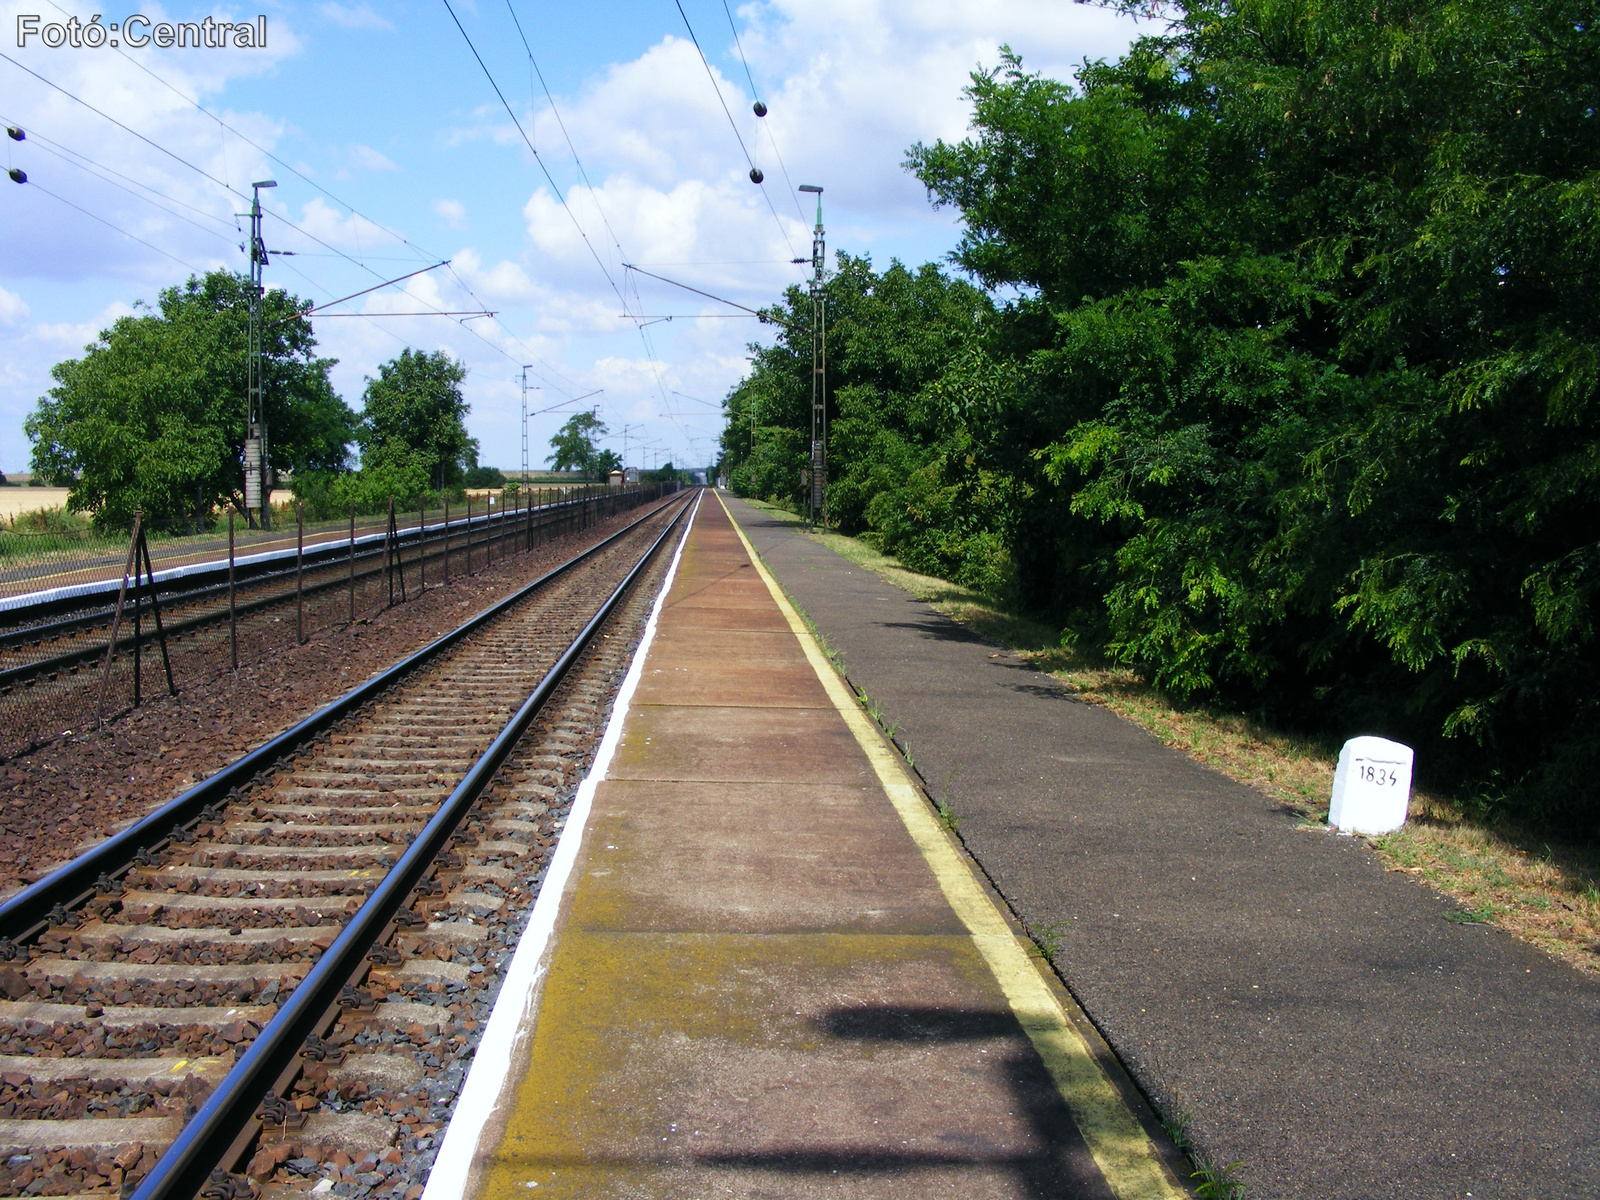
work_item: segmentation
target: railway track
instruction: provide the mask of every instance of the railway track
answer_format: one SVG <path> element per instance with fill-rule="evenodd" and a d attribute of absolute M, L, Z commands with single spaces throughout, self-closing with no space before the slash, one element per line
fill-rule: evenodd
<path fill-rule="evenodd" d="M 360 590 L 364 607 L 387 586 L 415 592 L 430 579 L 435 585 L 455 574 L 464 574 L 607 514 L 619 497 L 603 496 L 557 502 L 545 507 L 498 511 L 425 528 L 401 527 L 392 543 L 382 534 L 365 533 L 348 539 L 309 545 L 297 571 L 294 549 L 244 557 L 235 573 L 233 611 L 240 620 L 286 605 L 340 595 Z M 13 605 L 0 614 L 0 697 L 40 681 L 97 669 L 104 656 L 117 596 L 114 583 L 91 594 L 54 596 L 31 605 Z M 181 575 L 161 579 L 153 590 L 161 609 L 166 637 L 173 642 L 228 623 L 230 591 L 225 557 L 221 562 L 186 564 Z M 145 620 L 150 620 L 148 587 L 144 598 Z M 131 615 L 122 640 L 132 638 Z"/>
<path fill-rule="evenodd" d="M 127 1195 L 232 1200 L 259 1190 L 407 1197 L 420 1183 L 496 983 L 601 722 L 686 502 L 652 513 L 242 760 L 0 906 L 0 1195 Z"/>

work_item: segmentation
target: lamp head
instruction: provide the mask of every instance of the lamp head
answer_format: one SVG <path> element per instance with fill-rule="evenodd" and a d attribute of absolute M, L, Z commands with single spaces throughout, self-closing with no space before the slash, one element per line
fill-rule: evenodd
<path fill-rule="evenodd" d="M 267 180 L 253 183 L 251 186 L 256 189 L 265 188 L 274 188 L 278 186 L 276 180 Z"/>

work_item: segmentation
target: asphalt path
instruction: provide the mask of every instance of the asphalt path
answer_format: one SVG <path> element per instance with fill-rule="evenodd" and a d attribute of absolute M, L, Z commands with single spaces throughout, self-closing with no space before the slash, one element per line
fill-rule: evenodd
<path fill-rule="evenodd" d="M 954 808 L 962 839 L 1024 923 L 1056 935 L 1059 973 L 1145 1091 L 1166 1114 L 1183 1114 L 1194 1142 L 1219 1163 L 1235 1162 L 1253 1200 L 1324 1197 L 1486 1197 L 1593 1198 L 1600 1188 L 1600 983 L 1493 928 L 1459 922 L 1457 906 L 1401 873 L 1387 872 L 1363 841 L 1311 828 L 1263 794 L 1204 767 L 1103 708 L 1075 699 L 1065 686 L 760 510 L 731 499 L 729 506 L 776 577 L 840 655 L 850 681 L 877 702 L 933 796 Z"/>

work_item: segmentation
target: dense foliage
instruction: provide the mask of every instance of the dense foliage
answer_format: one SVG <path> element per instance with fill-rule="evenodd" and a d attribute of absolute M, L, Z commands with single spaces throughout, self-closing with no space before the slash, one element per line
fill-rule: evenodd
<path fill-rule="evenodd" d="M 307 517 L 321 519 L 348 513 L 371 514 L 384 512 L 392 500 L 405 510 L 443 494 L 459 497 L 478 471 L 478 442 L 467 434 L 464 418 L 470 409 L 459 388 L 467 373 L 465 366 L 443 352 L 426 353 L 405 348 L 399 356 L 379 365 L 378 376 L 366 378 L 363 411 L 353 433 L 361 449 L 360 470 L 300 471 L 290 483 Z"/>
<path fill-rule="evenodd" d="M 556 471 L 578 470 L 585 480 L 605 479 L 611 471 L 622 467 L 621 458 L 615 451 L 597 448 L 596 441 L 609 432 L 605 423 L 593 412 L 585 411 L 570 416 L 550 440 L 553 453 L 545 460 Z"/>
<path fill-rule="evenodd" d="M 69 508 L 91 514 L 101 526 L 127 527 L 139 508 L 153 526 L 180 526 L 204 522 L 218 503 L 242 505 L 249 278 L 228 272 L 216 271 L 160 292 L 156 306 L 119 319 L 78 359 L 61 362 L 51 370 L 56 384 L 25 421 L 36 477 L 70 488 Z M 342 468 L 354 433 L 355 418 L 328 382 L 333 360 L 317 357 L 310 325 L 294 316 L 310 304 L 278 290 L 263 296 L 263 379 L 272 467 L 280 472 Z"/>
<path fill-rule="evenodd" d="M 1587 4 L 1466 0 L 1425 5 L 1247 0 L 1175 8 L 1165 32 L 1078 73 L 1076 88 L 1027 73 L 1015 57 L 973 80 L 971 137 L 912 148 L 909 163 L 937 203 L 958 208 L 966 229 L 955 262 L 1005 304 L 993 306 L 930 269 L 881 274 L 846 258 L 830 287 L 831 515 L 846 528 L 871 530 L 916 566 L 1004 591 L 1181 696 L 1215 698 L 1334 736 L 1377 731 L 1415 743 L 1423 773 L 1477 798 L 1592 834 L 1599 749 L 1595 624 L 1600 558 L 1600 49 Z M 724 446 L 734 485 L 760 495 L 794 496 L 808 428 L 809 331 L 793 324 L 730 398 Z M 810 304 L 793 292 L 775 317 L 807 323 Z"/>
<path fill-rule="evenodd" d="M 397 357 L 380 365 L 377 378 L 367 378 L 362 415 L 357 437 L 361 447 L 363 470 L 385 465 L 398 472 L 412 470 L 420 479 L 412 494 L 428 484 L 440 489 L 462 483 L 465 473 L 477 466 L 478 443 L 466 433 L 465 417 L 470 408 L 460 389 L 468 370 L 441 350 L 430 354 L 407 348 Z"/>

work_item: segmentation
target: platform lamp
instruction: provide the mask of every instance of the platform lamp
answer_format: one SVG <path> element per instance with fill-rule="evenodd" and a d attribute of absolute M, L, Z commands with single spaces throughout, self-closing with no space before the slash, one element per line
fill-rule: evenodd
<path fill-rule="evenodd" d="M 802 184 L 797 190 L 817 196 L 816 221 L 813 233 L 811 294 L 813 303 L 813 348 L 811 454 L 809 477 L 808 526 L 825 525 L 826 435 L 825 350 L 825 237 L 822 219 L 821 196 L 824 189 L 818 185 Z"/>

